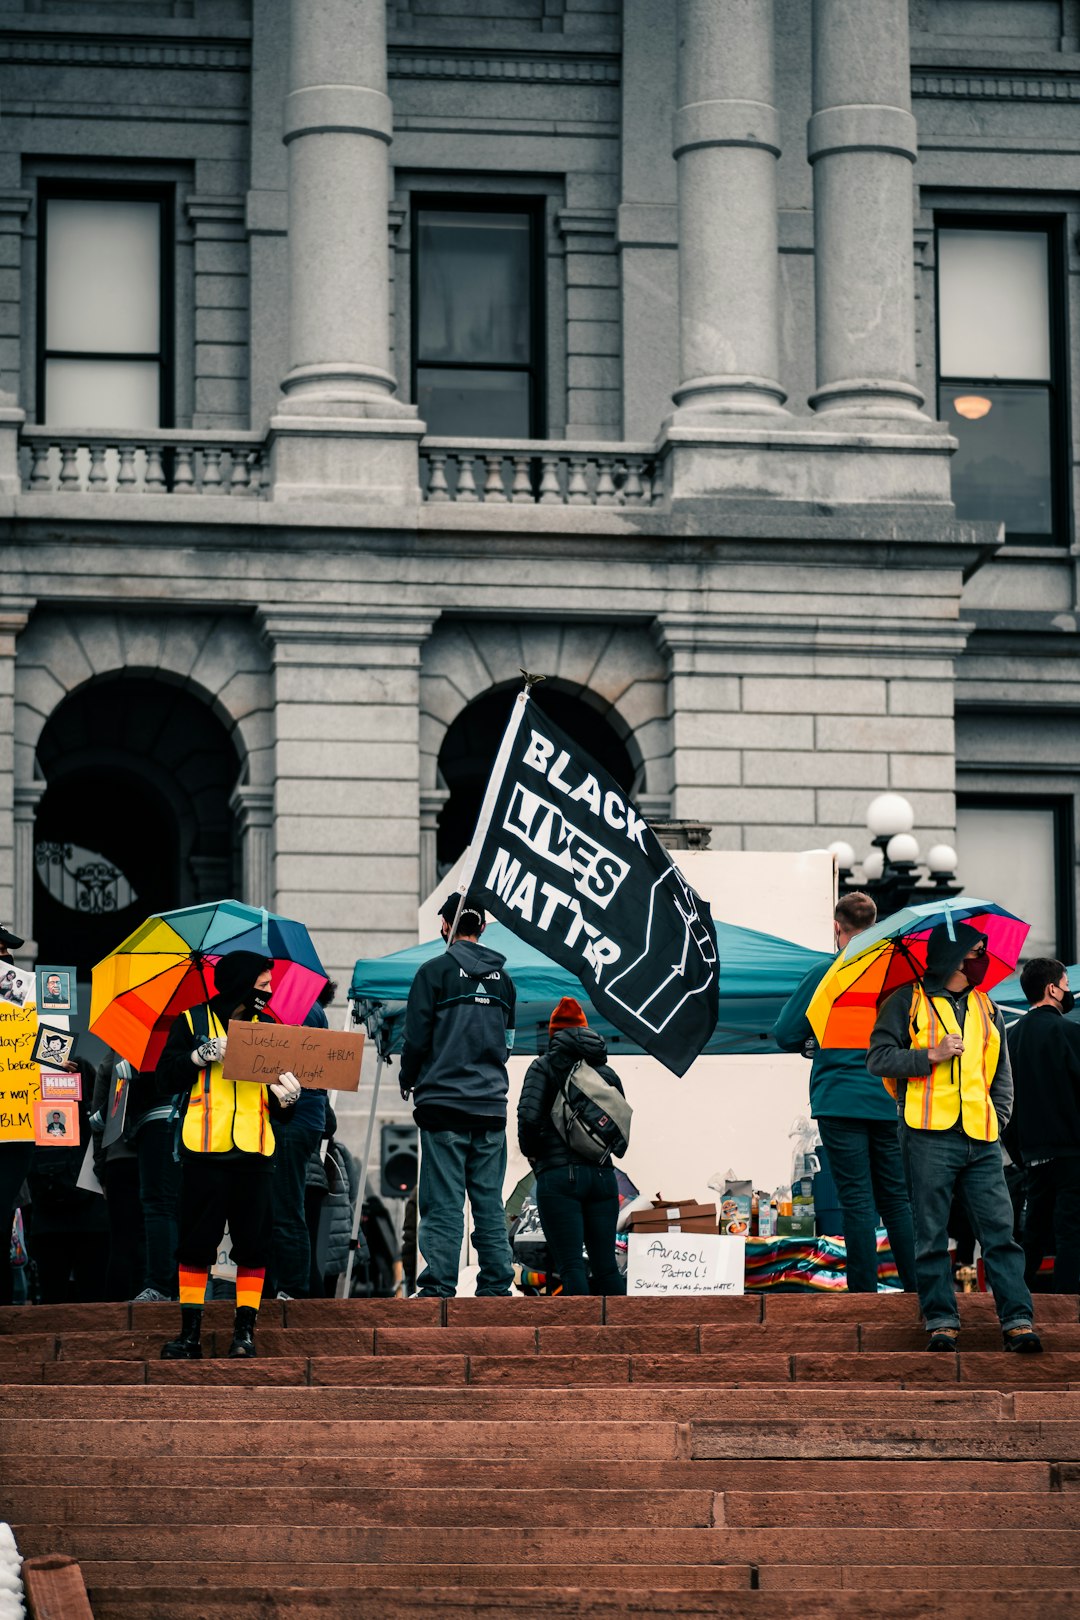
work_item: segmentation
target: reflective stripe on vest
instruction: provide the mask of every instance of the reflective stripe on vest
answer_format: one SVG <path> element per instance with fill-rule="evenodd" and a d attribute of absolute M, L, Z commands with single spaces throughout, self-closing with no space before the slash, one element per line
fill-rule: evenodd
<path fill-rule="evenodd" d="M 271 1156 L 275 1149 L 275 1140 L 269 1120 L 269 1108 L 266 1087 L 250 1083 L 234 1083 L 224 1078 L 222 1063 L 212 1063 L 200 1069 L 183 1121 L 182 1142 L 190 1152 L 221 1153 L 236 1148 L 261 1156 Z M 214 1013 L 207 1008 L 209 1037 L 220 1037 L 227 1033 Z M 192 1012 L 185 1012 L 183 1016 L 196 1039 Z"/>
<path fill-rule="evenodd" d="M 965 1046 L 960 1056 L 934 1065 L 930 1077 L 907 1080 L 904 1120 L 909 1127 L 926 1130 L 947 1130 L 961 1120 L 964 1133 L 975 1140 L 996 1141 L 998 1136 L 997 1114 L 990 1099 L 990 1087 L 996 1073 L 1001 1040 L 994 1017 L 993 1004 L 983 991 L 969 991 L 963 1029 L 959 1024 L 951 1001 L 946 997 L 931 998 L 920 985 L 913 986 L 909 1023 L 911 1050 L 926 1050 L 941 1043 L 945 1034 L 961 1035 Z"/>

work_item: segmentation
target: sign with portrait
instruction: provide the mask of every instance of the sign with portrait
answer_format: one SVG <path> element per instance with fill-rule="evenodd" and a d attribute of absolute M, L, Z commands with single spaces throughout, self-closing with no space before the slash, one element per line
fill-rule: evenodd
<path fill-rule="evenodd" d="M 50 1014 L 75 1014 L 78 1010 L 78 998 L 75 968 L 71 966 L 63 967 L 39 967 L 36 972 L 37 986 L 37 1002 L 39 1013 L 46 1017 Z"/>
<path fill-rule="evenodd" d="M 34 1142 L 40 1146 L 49 1147 L 71 1147 L 80 1145 L 78 1106 L 75 1101 L 40 1101 L 34 1102 Z"/>

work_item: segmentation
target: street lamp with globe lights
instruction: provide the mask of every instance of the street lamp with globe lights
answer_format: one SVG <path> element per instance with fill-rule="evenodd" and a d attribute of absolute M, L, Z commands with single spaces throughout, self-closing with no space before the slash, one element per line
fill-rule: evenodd
<path fill-rule="evenodd" d="M 850 843 L 840 839 L 827 847 L 837 859 L 840 895 L 862 890 L 873 898 L 882 917 L 920 898 L 956 896 L 964 891 L 954 878 L 958 858 L 951 846 L 940 844 L 933 846 L 923 862 L 918 841 L 913 834 L 914 812 L 909 802 L 900 793 L 886 792 L 873 799 L 867 809 L 867 828 L 873 836 L 871 848 L 861 862 L 861 880 L 855 878 L 856 854 Z"/>

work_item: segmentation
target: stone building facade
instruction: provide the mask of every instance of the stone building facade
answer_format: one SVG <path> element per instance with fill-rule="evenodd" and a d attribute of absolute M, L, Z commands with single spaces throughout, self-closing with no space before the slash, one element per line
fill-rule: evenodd
<path fill-rule="evenodd" d="M 332 969 L 413 942 L 417 901 L 457 852 L 520 667 L 546 673 L 552 711 L 600 750 L 652 815 L 709 822 L 714 847 L 792 851 L 844 838 L 865 849 L 865 804 L 885 788 L 909 797 L 923 844 L 955 843 L 981 875 L 1021 871 L 1039 891 L 1045 943 L 1073 956 L 1080 759 L 1074 397 L 1079 370 L 1080 0 L 583 0 L 0 0 L 0 547 L 0 908 L 48 959 L 91 960 L 137 912 L 230 892 L 305 918 Z M 987 456 L 952 401 L 1015 425 Z M 1014 369 L 995 358 L 1016 319 Z"/>

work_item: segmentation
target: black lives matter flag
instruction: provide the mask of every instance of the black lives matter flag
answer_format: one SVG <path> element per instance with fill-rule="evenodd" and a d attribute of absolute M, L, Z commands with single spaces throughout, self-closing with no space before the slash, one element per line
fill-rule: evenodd
<path fill-rule="evenodd" d="M 709 907 L 690 887 L 652 831 L 614 780 L 529 701 L 528 689 L 519 694 L 486 791 L 461 891 L 482 894 L 489 909 L 514 933 L 578 976 L 592 1002 L 614 1025 L 676 1074 L 682 1075 L 705 1046 L 717 1023 L 719 970 L 716 939 Z"/>

